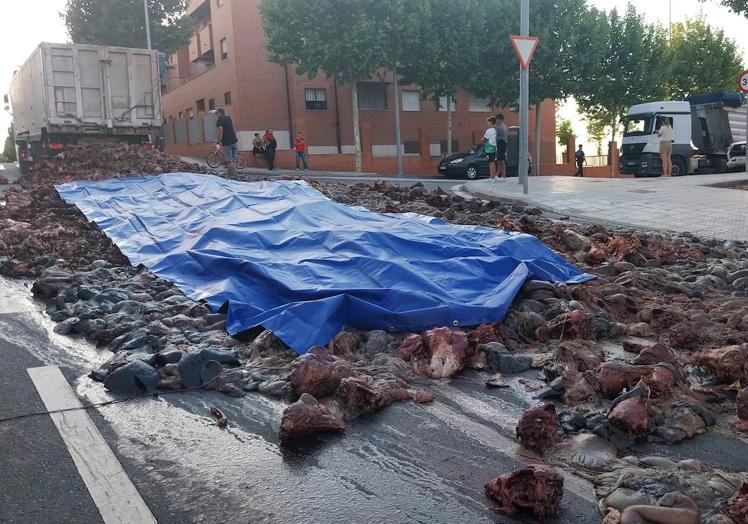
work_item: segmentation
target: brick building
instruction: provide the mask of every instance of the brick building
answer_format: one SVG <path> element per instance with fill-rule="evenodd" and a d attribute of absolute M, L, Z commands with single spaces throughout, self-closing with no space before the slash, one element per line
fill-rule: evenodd
<path fill-rule="evenodd" d="M 272 128 L 279 143 L 278 167 L 292 167 L 293 155 L 289 148 L 290 139 L 297 130 L 306 134 L 313 169 L 352 171 L 355 167 L 351 88 L 320 77 L 313 79 L 296 75 L 293 69 L 268 62 L 265 50 L 265 37 L 256 0 L 191 0 L 188 13 L 196 20 L 196 31 L 190 44 L 173 55 L 170 60 L 171 65 L 163 82 L 162 104 L 166 129 L 165 134 L 168 151 L 180 154 L 202 155 L 210 149 L 215 139 L 214 116 L 208 111 L 223 106 L 233 119 L 240 138 L 240 150 L 250 150 L 253 132 Z M 421 99 L 416 86 L 401 86 L 401 129 L 404 151 L 403 165 L 406 173 L 434 173 L 436 164 L 446 148 L 447 116 L 445 107 L 438 111 L 435 104 Z M 395 168 L 394 93 L 392 77 L 359 83 L 360 121 L 364 172 L 393 172 Z M 492 112 L 486 101 L 463 92 L 456 94 L 453 118 L 453 146 L 455 150 L 464 149 L 479 141 L 485 129 L 485 120 Z M 541 105 L 541 147 L 543 164 L 555 164 L 555 110 L 553 102 L 548 100 Z M 508 125 L 518 125 L 519 113 L 504 110 Z M 530 111 L 530 127 L 534 130 L 536 112 Z M 531 152 L 536 151 L 531 137 Z"/>

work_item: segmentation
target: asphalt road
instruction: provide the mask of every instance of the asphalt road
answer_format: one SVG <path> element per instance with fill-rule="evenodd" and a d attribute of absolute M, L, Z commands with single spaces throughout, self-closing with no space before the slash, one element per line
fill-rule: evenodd
<path fill-rule="evenodd" d="M 223 522 L 282 523 L 288 522 L 321 523 L 337 522 L 396 523 L 500 523 L 519 522 L 494 513 L 483 492 L 483 484 L 492 477 L 511 471 L 530 460 L 515 444 L 514 427 L 523 410 L 534 402 L 513 376 L 510 389 L 486 390 L 481 373 L 471 372 L 433 386 L 436 402 L 430 405 L 400 403 L 350 423 L 344 434 L 313 437 L 299 446 L 281 446 L 276 435 L 284 404 L 253 393 L 239 400 L 211 392 L 176 393 L 89 408 L 90 415 L 160 523 Z M 44 409 L 25 370 L 37 365 L 58 365 L 85 404 L 112 400 L 103 387 L 85 375 L 110 355 L 78 339 L 56 335 L 41 305 L 32 300 L 29 283 L 0 279 L 0 430 L 0 473 L 4 489 L 0 491 L 0 522 L 18 523 L 101 522 L 101 518 L 49 416 L 41 413 Z M 746 445 L 716 430 L 676 447 L 652 446 L 638 451 L 700 459 L 729 470 L 748 470 Z M 553 523 L 582 524 L 600 522 L 591 485 L 567 471 L 562 513 Z M 213 425 L 208 406 L 217 405 L 229 418 L 228 431 Z M 422 182 L 427 187 L 454 188 L 460 181 L 401 179 L 402 183 Z M 315 175 L 316 179 L 326 178 L 350 183 L 363 180 L 363 176 Z M 532 370 L 524 378 L 537 378 Z"/>
<path fill-rule="evenodd" d="M 478 376 L 467 375 L 436 387 L 437 402 L 429 406 L 401 403 L 351 423 L 344 434 L 311 438 L 300 447 L 281 446 L 276 436 L 283 404 L 255 393 L 239 400 L 213 393 L 184 393 L 131 401 L 89 409 L 91 416 L 160 523 L 207 522 L 291 522 L 444 523 L 515 522 L 494 514 L 483 494 L 483 484 L 491 477 L 514 470 L 527 459 L 519 456 L 512 434 L 518 417 L 531 400 L 509 390 L 487 391 Z M 58 336 L 23 282 L 0 279 L 0 298 L 5 306 L 0 315 L 0 393 L 3 399 L 0 419 L 32 413 L 26 418 L 1 420 L 0 474 L 5 480 L 0 496 L 0 522 L 100 522 L 98 516 L 68 454 L 48 416 L 32 414 L 44 410 L 24 370 L 42 364 L 59 365 L 85 403 L 109 400 L 108 394 L 84 375 L 108 356 L 82 341 Z M 580 524 L 599 522 L 590 486 L 580 480 L 568 485 L 560 518 L 551 522 Z M 229 418 L 228 432 L 212 425 L 208 405 L 217 405 Z"/>

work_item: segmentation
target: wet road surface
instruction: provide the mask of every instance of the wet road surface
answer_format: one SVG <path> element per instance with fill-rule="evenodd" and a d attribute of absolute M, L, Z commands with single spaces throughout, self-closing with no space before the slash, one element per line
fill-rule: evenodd
<path fill-rule="evenodd" d="M 523 410 L 534 402 L 515 376 L 509 377 L 510 389 L 486 390 L 481 373 L 470 371 L 431 387 L 437 401 L 430 405 L 399 403 L 350 423 L 344 434 L 313 437 L 298 446 L 280 446 L 276 435 L 284 403 L 253 393 L 240 400 L 212 392 L 173 393 L 91 408 L 90 415 L 160 523 L 217 522 L 285 523 L 302 521 L 306 523 L 351 522 L 382 523 L 464 523 L 535 522 L 531 519 L 513 520 L 493 512 L 483 493 L 483 484 L 492 477 L 538 459 L 515 443 L 514 428 Z M 78 339 L 55 335 L 41 305 L 31 299 L 28 283 L 0 279 L 0 420 L 0 474 L 5 481 L 0 494 L 0 522 L 101 522 L 100 516 L 48 415 L 32 415 L 45 411 L 24 369 L 47 364 L 59 365 L 85 404 L 112 400 L 99 383 L 93 382 L 85 375 L 110 355 Z M 729 471 L 748 471 L 746 443 L 718 429 L 676 446 L 644 445 L 635 450 L 638 455 L 659 454 L 677 458 L 696 458 Z M 591 484 L 564 470 L 566 491 L 560 516 L 549 522 L 578 524 L 600 522 Z M 207 407 L 217 405 L 229 418 L 228 431 L 214 426 Z M 532 370 L 523 377 L 535 378 Z"/>
<path fill-rule="evenodd" d="M 433 389 L 438 401 L 429 406 L 401 403 L 351 423 L 344 434 L 315 437 L 297 447 L 280 446 L 276 435 L 284 403 L 255 394 L 237 400 L 214 392 L 170 394 L 101 406 L 88 411 L 159 522 L 291 522 L 322 523 L 333 522 L 402 523 L 518 522 L 493 513 L 483 493 L 483 483 L 493 476 L 510 471 L 533 458 L 520 456 L 513 435 L 515 422 L 530 399 L 507 390 L 496 392 L 486 391 L 477 374 L 468 374 Z M 47 414 L 0 422 L 4 452 L 0 456 L 0 476 L 14 479 L 0 497 L 0 522 L 63 521 L 100 522 L 98 514 Z M 29 288 L 19 281 L 0 280 L 0 354 L 3 358 L 2 419 L 44 411 L 23 369 L 44 364 L 59 365 L 85 404 L 111 400 L 101 385 L 84 376 L 108 355 L 81 341 L 53 334 L 53 325 L 31 299 Z M 552 522 L 581 524 L 599 521 L 590 485 L 570 474 L 560 517 Z M 207 408 L 212 404 L 222 409 L 229 419 L 229 431 L 213 425 Z"/>

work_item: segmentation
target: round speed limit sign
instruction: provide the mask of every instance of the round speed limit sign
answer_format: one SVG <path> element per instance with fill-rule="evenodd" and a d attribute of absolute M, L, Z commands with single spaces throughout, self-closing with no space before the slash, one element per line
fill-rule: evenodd
<path fill-rule="evenodd" d="M 747 70 L 740 74 L 740 76 L 738 82 L 740 90 L 744 93 L 748 93 L 748 70 Z"/>

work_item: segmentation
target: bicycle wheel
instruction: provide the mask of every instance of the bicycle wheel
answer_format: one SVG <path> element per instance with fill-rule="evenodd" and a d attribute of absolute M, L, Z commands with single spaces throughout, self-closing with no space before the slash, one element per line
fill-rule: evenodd
<path fill-rule="evenodd" d="M 239 153 L 238 152 L 236 161 L 238 170 L 239 169 L 243 169 L 247 168 L 248 162 L 246 156 L 243 154 Z"/>
<path fill-rule="evenodd" d="M 216 168 L 221 166 L 223 162 L 223 155 L 218 153 L 217 151 L 213 151 L 206 155 L 206 161 L 210 168 Z"/>

